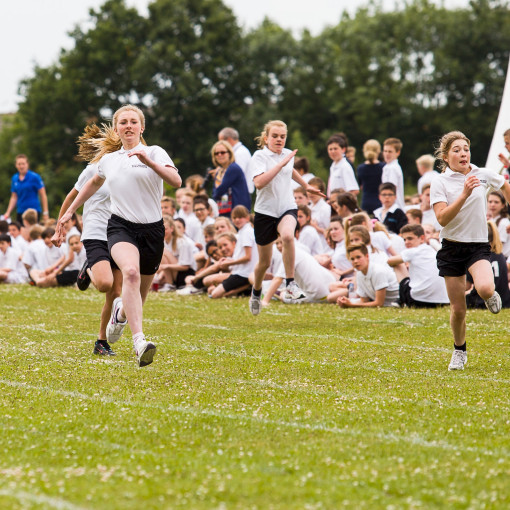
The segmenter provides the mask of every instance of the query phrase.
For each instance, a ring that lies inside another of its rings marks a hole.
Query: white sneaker
[[[262,307],[261,304],[261,297],[259,296],[254,296],[252,291],[252,293],[249,300],[249,306],[250,312],[254,315],[258,315],[260,312]]]
[[[494,314],[495,314],[499,313],[502,307],[502,301],[500,296],[498,292],[495,291],[494,293],[489,299],[485,300],[485,304],[488,310]]]
[[[303,292],[295,281],[292,281],[286,288],[283,298],[285,300],[291,301],[295,301],[300,300],[306,298],[306,294]]]
[[[153,362],[153,358],[156,353],[156,346],[151,342],[146,341],[144,336],[144,338],[139,340],[135,345],[134,343],[134,348],[137,358],[138,366],[141,367],[147,366]]]
[[[176,286],[168,283],[164,283],[160,288],[159,286],[159,292],[172,292],[176,290]]]
[[[191,290],[195,287],[191,286],[188,285],[178,290],[177,289],[176,294],[182,296],[186,296],[191,295]]]
[[[122,334],[123,330],[126,325],[128,321],[120,322],[117,319],[117,314],[122,306],[122,299],[123,298],[119,297],[114,300],[112,308],[112,313],[106,329],[106,338],[108,343],[112,344],[118,341]]]
[[[449,365],[448,370],[452,371],[453,370],[463,370],[465,365],[467,362],[467,354],[465,351],[461,351],[456,349],[453,352],[451,360]]]

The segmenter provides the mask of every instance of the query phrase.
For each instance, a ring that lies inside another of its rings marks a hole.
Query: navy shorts
[[[278,226],[280,222],[286,215],[290,215],[296,219],[296,228],[297,226],[297,209],[292,209],[287,211],[280,217],[274,217],[260,213],[255,212],[254,221],[254,232],[256,243],[261,246],[264,246],[272,243],[278,238]]]
[[[454,277],[462,276],[466,275],[468,269],[476,262],[480,260],[486,260],[490,262],[490,246],[488,242],[472,243],[467,243],[455,242],[443,239],[441,248],[437,253],[437,266],[439,270],[439,275],[443,277],[447,276]]]
[[[113,214],[109,220],[107,230],[108,248],[111,256],[112,247],[119,242],[126,242],[134,245],[139,251],[140,274],[145,275],[152,275],[156,273],[161,262],[164,248],[164,235],[165,231],[162,219],[154,223],[142,224],[133,223],[118,216]],[[114,261],[111,267],[118,268]]]
[[[88,267],[91,268],[97,263],[104,260],[111,263],[111,258],[109,253],[107,241],[100,240],[94,239],[87,239],[82,241],[86,251],[87,261]]]
[[[56,279],[59,286],[70,286],[75,284],[78,276],[79,270],[68,270],[60,273],[56,275]]]

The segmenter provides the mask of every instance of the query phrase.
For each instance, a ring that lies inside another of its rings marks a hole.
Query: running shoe
[[[89,275],[87,271],[88,268],[88,264],[86,260],[80,271],[77,277],[77,281],[76,282],[79,289],[79,290],[84,291],[88,288],[91,282],[90,276]]]
[[[464,351],[459,350],[455,349],[453,352],[451,360],[449,365],[448,370],[452,371],[453,370],[463,370],[465,365],[467,362],[467,353]]]
[[[117,354],[112,350],[110,346],[106,340],[96,340],[93,352],[93,354],[107,356],[113,356]]]
[[[166,283],[163,284],[163,285],[159,287],[159,292],[172,292],[176,291],[176,286],[172,284]]]
[[[261,297],[259,296],[253,296],[253,290],[249,300],[249,306],[250,312],[254,315],[258,315],[260,312],[262,307],[261,304]]]
[[[286,288],[283,298],[285,301],[285,299],[291,301],[298,301],[302,299],[306,298],[306,294],[303,292],[295,281],[292,281]]]
[[[123,322],[118,321],[117,316],[119,311],[122,306],[122,299],[123,298],[119,297],[114,300],[112,308],[112,313],[108,324],[106,329],[106,333],[107,341],[112,344],[118,341],[122,334],[123,330],[127,323],[127,319]]]
[[[144,338],[138,341],[134,346],[135,353],[137,357],[138,366],[141,367],[147,366],[153,362],[153,358],[156,353],[156,346],[151,342],[146,341],[144,336]]]
[[[178,290],[177,290],[176,294],[182,296],[196,295],[201,294],[205,292],[205,288],[203,288],[199,289],[193,286],[188,285]]]
[[[485,300],[485,304],[487,308],[491,313],[496,314],[500,312],[502,307],[502,301],[500,296],[498,292],[495,291],[494,293],[489,299]]]

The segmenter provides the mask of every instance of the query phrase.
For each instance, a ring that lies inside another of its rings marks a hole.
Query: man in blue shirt
[[[16,156],[15,163],[18,173],[13,176],[11,182],[11,196],[7,210],[4,215],[5,220],[9,217],[15,206],[17,210],[17,220],[21,222],[21,216],[25,210],[31,208],[37,210],[40,220],[41,214],[44,220],[48,219],[48,204],[46,192],[43,181],[39,175],[29,169],[29,162],[27,156],[20,154]]]

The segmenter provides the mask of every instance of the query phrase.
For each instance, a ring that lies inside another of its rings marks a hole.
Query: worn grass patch
[[[137,369],[128,330],[116,346],[117,357],[106,359],[91,356],[103,296],[93,290],[47,289],[4,285],[0,287],[1,324],[0,403],[0,508],[119,509],[191,508],[195,509],[380,508],[508,508],[510,504],[509,311],[494,316],[482,310],[468,313],[468,366],[461,374],[446,371],[453,345],[448,324],[449,310],[346,310],[324,305],[287,306],[275,303],[256,318],[249,313],[246,299],[214,301],[202,296],[185,298],[170,294],[150,295],[145,308],[145,332],[159,345],[153,366]]]

